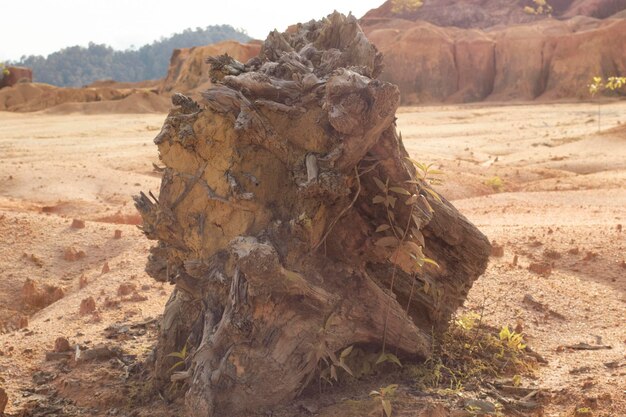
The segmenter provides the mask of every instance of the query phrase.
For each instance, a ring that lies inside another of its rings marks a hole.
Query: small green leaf
[[[382,203],[386,201],[386,198],[384,196],[380,195],[376,195],[373,199],[373,204],[378,204]]]
[[[388,224],[384,224],[379,226],[378,226],[375,231],[377,233],[385,231],[391,228],[390,227]]]
[[[383,388],[381,388],[381,393],[382,391],[384,395],[390,395],[394,394],[398,387],[398,384],[391,384]]]
[[[423,262],[426,263],[433,265],[438,268],[440,268],[439,264],[434,260],[430,258],[425,258],[427,257],[423,258]]]
[[[499,333],[499,336],[500,340],[507,340],[511,337],[511,333],[508,327],[509,326],[504,326]]]
[[[182,360],[177,362],[171,367],[170,368],[168,372],[174,371],[173,370],[180,366],[184,366],[186,361]]]
[[[405,205],[411,205],[417,202],[418,196],[416,195],[412,195],[405,201]]]
[[[409,157],[404,158],[409,161],[418,168],[423,171],[425,167],[423,164]]]
[[[405,189],[401,187],[397,187],[397,186],[395,187],[391,187],[390,190],[391,191],[398,194],[409,196],[411,195],[411,193]]]
[[[391,353],[381,353],[381,354],[378,358],[375,364],[378,365],[385,362],[390,362],[402,367],[402,365],[400,361],[397,357],[397,356]],[[385,394],[384,390],[389,388],[391,385],[387,387],[382,389],[381,389]]]
[[[342,359],[347,358],[345,357],[349,356],[353,349],[353,345],[352,345],[348,347],[341,352],[340,357]]]
[[[343,361],[343,359],[342,358],[338,364],[338,366],[339,366],[347,372],[350,376],[354,376],[352,371],[351,370]]]
[[[433,190],[429,188],[424,188],[424,190],[439,202],[442,203],[442,200],[438,193]]]
[[[373,179],[376,184],[379,188],[380,190],[386,193],[387,191],[387,186],[377,177],[373,177]]]
[[[386,416],[389,417],[391,417],[392,413],[392,408],[391,403],[389,400],[385,399],[383,400],[382,401],[382,406]]]

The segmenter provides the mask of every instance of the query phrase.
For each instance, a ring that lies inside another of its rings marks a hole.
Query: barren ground
[[[597,133],[597,107],[592,104],[421,107],[401,109],[398,123],[408,150],[418,161],[435,162],[445,171],[445,184],[437,189],[449,199],[493,241],[504,247],[503,257],[493,257],[486,274],[476,282],[464,309],[483,312],[485,323],[498,327],[507,324],[522,330],[530,347],[548,362],[521,380],[523,386],[542,390],[545,416],[573,416],[576,409],[588,408],[594,416],[626,416],[626,232],[621,229],[626,220],[626,123],[626,101],[602,105],[602,133]],[[75,115],[12,114],[0,112],[0,384],[9,394],[8,414],[27,406],[34,410],[31,415],[94,415],[179,415],[181,405],[167,405],[159,400],[146,407],[141,386],[126,383],[128,376],[141,371],[135,360],[145,360],[155,340],[156,323],[149,320],[161,314],[171,288],[156,283],[142,271],[150,244],[135,226],[139,221],[129,196],[143,190],[158,195],[159,177],[151,164],[159,162],[152,142],[166,115]],[[124,349],[125,357],[92,363],[44,361],[59,336],[67,337],[73,346],[91,347],[105,343]],[[313,412],[323,416],[380,415],[380,409],[366,398],[369,391],[378,387],[367,382],[359,391],[347,391],[329,401],[321,399]],[[33,280],[41,294],[62,290],[64,297],[46,307],[26,299],[23,287],[27,279]],[[442,416],[446,414],[418,414],[409,401],[397,401],[396,416]],[[81,300],[94,298],[97,311],[80,315]],[[85,252],[80,259],[66,260],[63,255],[72,249]],[[527,269],[531,263],[544,263],[542,275]],[[85,220],[85,228],[71,228],[72,219]],[[291,415],[306,415],[312,408],[307,405]],[[584,351],[566,347],[586,342]],[[135,288],[119,289],[122,283],[130,283]],[[114,238],[115,229],[122,231],[119,240]],[[366,407],[353,406],[354,399]]]

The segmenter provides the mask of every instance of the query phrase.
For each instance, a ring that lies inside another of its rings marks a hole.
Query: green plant
[[[411,158],[405,158],[409,161],[414,165],[417,171],[418,177],[422,182],[425,182],[431,185],[440,185],[444,183],[440,176],[443,175],[443,171],[433,168],[433,164],[428,164],[422,163]],[[427,187],[423,187],[419,181],[409,180],[408,183],[417,184],[421,191],[423,191],[429,194],[438,201],[442,202],[441,198],[438,193],[431,188]]]
[[[320,370],[320,378],[332,385],[332,380],[339,381],[337,370],[342,369],[351,376],[353,376],[353,372],[346,363],[346,358],[350,355],[353,350],[353,346],[349,346],[341,351],[338,357],[331,351],[322,352],[320,359],[326,363],[327,367]]]
[[[523,338],[522,334],[510,330],[507,326],[503,326],[499,333],[500,340],[506,342],[507,346],[512,349],[517,349],[522,350],[526,348]]]
[[[607,78],[605,81],[603,77],[598,76],[594,76],[591,83],[588,86],[588,90],[592,98],[594,98],[598,94],[603,92],[607,90],[612,91],[616,91],[620,89],[626,85],[626,77],[620,77],[612,76]],[[598,133],[601,129],[601,108],[599,100],[598,103]]]
[[[485,181],[485,184],[491,187],[494,191],[498,192],[502,191],[502,190],[504,186],[504,182],[499,176],[495,176],[490,178]]]
[[[413,12],[417,10],[423,6],[423,0],[392,0],[392,13],[397,14],[408,12]]]
[[[546,0],[533,0],[534,5],[524,7],[523,11],[528,14],[541,15],[546,15],[551,16],[553,11],[552,6],[548,4]]]
[[[513,385],[521,383],[521,375],[531,372],[534,362],[526,352],[522,334],[510,331],[507,326],[503,326],[500,330],[484,325],[479,314],[472,311],[456,318],[445,333],[433,339],[433,355],[422,364],[406,366],[406,372],[416,380],[420,389],[453,392],[461,391],[468,385],[478,385],[487,378],[500,378],[506,376],[511,376]]]
[[[391,402],[389,398],[392,397],[398,387],[398,384],[391,384],[384,387],[379,388],[379,390],[374,390],[369,393],[372,398],[379,400],[382,410],[382,417],[391,417],[392,413],[392,406]]]
[[[10,73],[8,69],[7,69],[5,64],[4,63],[0,63],[0,80]]]
[[[185,344],[181,351],[169,353],[167,356],[168,357],[178,358],[179,359],[169,370],[170,372],[181,366],[185,367],[186,365],[186,361],[188,353],[187,350],[187,345]]]
[[[169,372],[174,372],[177,368],[181,367],[185,368],[187,364],[188,354],[187,347],[186,343],[180,351],[170,353],[166,356],[169,357],[180,359],[169,368]],[[170,394],[182,386],[184,386],[184,380],[175,379],[173,374],[167,393]]]
[[[393,265],[389,293],[393,294],[397,268],[400,264],[408,270],[420,270],[426,263],[439,267],[436,261],[425,256],[423,252],[424,238],[420,230],[422,221],[414,212],[416,206],[432,215],[435,211],[422,194],[414,194],[403,187],[390,185],[388,177],[385,182],[374,175],[373,180],[381,192],[372,199],[374,205],[383,205],[387,219],[387,223],[378,226],[375,232],[386,234],[376,240],[375,245],[379,247],[392,249],[392,253],[389,258]],[[431,165],[425,165],[409,159],[421,173],[420,180],[408,180],[407,183],[415,184],[420,191],[429,189],[429,194],[441,201],[440,197],[431,189],[423,185],[435,171],[431,169]],[[407,223],[401,227],[397,223],[395,211],[397,202],[399,197],[406,197],[404,204],[410,207]],[[387,325],[391,302],[391,297],[386,309],[382,348],[382,354],[385,354],[387,335]],[[410,307],[411,297],[408,298],[407,311]],[[412,289],[414,284],[413,278]]]
[[[340,362],[352,372],[344,374],[352,378],[358,379],[365,376],[373,375],[379,367],[386,363],[402,368],[402,364],[396,355],[389,353],[374,352],[363,348],[350,346],[339,355]],[[344,366],[336,367],[334,377],[329,366],[321,370],[321,379],[326,382],[332,385],[332,380],[338,381],[342,381],[342,373],[338,372]]]

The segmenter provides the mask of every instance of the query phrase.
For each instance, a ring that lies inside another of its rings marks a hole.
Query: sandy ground
[[[473,287],[465,308],[484,312],[484,321],[497,327],[507,324],[522,329],[531,347],[547,361],[532,378],[524,378],[523,385],[541,389],[547,397],[544,416],[572,416],[576,409],[590,407],[594,416],[626,416],[626,274],[625,235],[621,225],[626,223],[626,124],[626,101],[602,105],[602,133],[597,133],[597,106],[590,104],[491,106],[461,106],[402,108],[397,121],[409,153],[422,162],[436,162],[445,172],[445,184],[437,188],[493,241],[505,247],[503,257],[493,257],[488,270]],[[152,140],[166,116],[162,115],[76,115],[16,114],[0,112],[0,383],[9,393],[8,413],[45,401],[68,415],[114,415],[136,408],[130,415],[155,415],[155,407],[141,408],[141,392],[125,383],[134,357],[146,358],[154,341],[157,326],[150,320],[160,313],[171,289],[153,281],[142,271],[150,244],[135,226],[139,220],[129,197],[143,189],[158,195],[159,177],[152,167],[158,160]],[[107,342],[123,348],[128,359],[70,366],[43,359],[60,335],[85,348]],[[45,308],[29,301],[23,287],[28,278],[36,283],[40,295],[62,292],[63,297]],[[81,302],[92,296],[96,311],[80,314]],[[566,347],[585,342],[595,350],[574,350]],[[66,251],[85,252],[80,259],[66,260]],[[533,263],[543,264],[543,275],[527,269]],[[181,411],[161,403],[164,416]],[[85,228],[71,228],[72,219],[85,220]],[[121,239],[113,238],[116,230],[121,231]],[[399,410],[397,415],[416,415]],[[129,283],[130,291],[119,287]]]

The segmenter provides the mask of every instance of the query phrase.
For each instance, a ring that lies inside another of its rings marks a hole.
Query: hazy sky
[[[382,4],[385,0],[310,0],[306,1],[250,0],[27,0],[0,0],[0,9],[3,17],[0,26],[0,60],[18,59],[23,55],[37,54],[45,55],[67,46],[80,45],[86,46],[90,41],[107,44],[117,49],[126,49],[132,45],[139,46],[157,39],[188,28],[204,27],[214,24],[226,24],[245,29],[250,36],[264,40],[267,33],[275,28],[281,30],[291,24],[320,18],[336,10],[345,13],[350,11],[359,18],[368,10]]]

